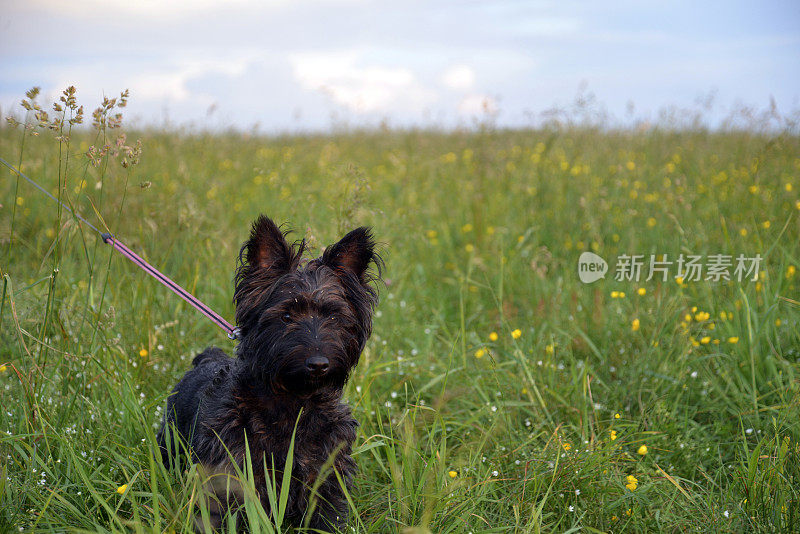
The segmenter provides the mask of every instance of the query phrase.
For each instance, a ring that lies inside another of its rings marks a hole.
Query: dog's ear
[[[294,267],[296,253],[286,240],[284,232],[268,217],[262,215],[253,223],[250,236],[243,248],[242,260],[246,260],[246,264],[253,270],[266,269],[276,274],[288,272]]]
[[[236,308],[237,323],[244,331],[250,327],[251,314],[263,301],[276,280],[282,276],[297,268],[305,248],[304,240],[291,246],[286,239],[286,235],[271,219],[262,215],[253,223],[250,237],[241,248],[238,267],[236,271],[234,301]]]
[[[380,270],[380,260],[375,250],[376,246],[370,229],[366,227],[360,227],[348,233],[338,242],[330,246],[324,251],[321,262],[336,271],[354,274],[361,283],[367,283],[370,279],[368,272],[371,263],[376,265]]]

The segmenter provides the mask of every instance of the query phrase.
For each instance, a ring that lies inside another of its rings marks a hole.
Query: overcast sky
[[[630,121],[630,102],[635,117],[653,120],[664,106],[689,107],[713,94],[714,107],[708,116],[715,121],[740,104],[766,109],[772,96],[781,112],[800,109],[800,1],[662,2],[644,0],[604,2],[541,1],[449,2],[342,0],[0,0],[0,105],[4,114],[35,84],[51,95],[70,84],[77,86],[80,101],[91,109],[105,94],[113,96],[128,87],[132,93],[127,116],[141,123],[250,127],[257,123],[262,131],[325,129],[334,124],[375,125],[384,119],[396,126],[447,126],[470,124],[488,110],[500,125],[530,125],[545,109],[570,106],[579,92],[592,93],[617,121]]]

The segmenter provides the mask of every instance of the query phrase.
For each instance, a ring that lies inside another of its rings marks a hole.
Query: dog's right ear
[[[236,272],[234,300],[237,322],[242,329],[248,328],[252,311],[261,304],[269,289],[278,278],[297,268],[305,247],[304,240],[292,246],[286,241],[286,234],[269,218],[262,214],[253,224],[249,238],[242,247],[239,256],[239,264]]]
[[[291,246],[287,243],[284,232],[268,217],[262,215],[253,223],[249,240],[244,244],[242,257],[252,270],[265,269],[281,274],[290,271],[295,254]]]

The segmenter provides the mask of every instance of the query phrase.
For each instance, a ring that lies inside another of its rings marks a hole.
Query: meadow
[[[373,225],[386,265],[372,337],[345,391],[360,426],[355,455],[358,466],[348,533],[698,532],[800,531],[800,137],[795,133],[658,128],[619,130],[564,125],[508,131],[486,124],[463,131],[345,131],[322,135],[265,136],[249,133],[121,129],[116,114],[125,98],[107,102],[77,125],[75,95],[65,94],[61,113],[42,102],[47,118],[35,107],[0,129],[0,155],[101,228],[109,228],[129,247],[230,320],[235,260],[252,221],[260,212],[287,223],[318,252],[353,226]],[[201,485],[197,471],[171,472],[161,466],[154,437],[167,394],[198,352],[212,344],[231,352],[235,345],[213,324],[107,246],[89,229],[4,167],[0,187],[0,531],[191,532]],[[732,255],[731,280],[680,277],[677,264],[646,281],[649,258],[674,261],[681,255]],[[589,250],[609,262],[606,277],[589,284],[578,279],[578,257]],[[640,280],[616,279],[619,256],[643,254],[646,263]],[[738,255],[763,258],[755,280],[733,276]],[[252,532],[287,532],[257,512],[249,525]]]

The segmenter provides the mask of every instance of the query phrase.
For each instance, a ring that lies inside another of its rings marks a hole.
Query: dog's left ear
[[[371,279],[367,272],[371,262],[380,268],[379,259],[375,251],[376,247],[370,227],[359,227],[346,235],[338,242],[326,248],[320,262],[336,271],[353,273],[363,285]]]

